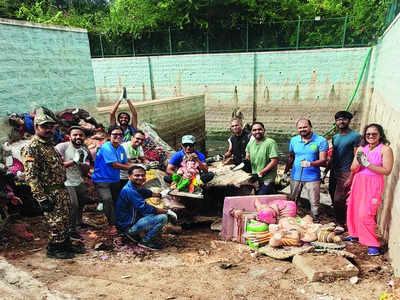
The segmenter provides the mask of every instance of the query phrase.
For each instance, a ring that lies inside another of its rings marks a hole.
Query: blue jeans
[[[133,234],[139,234],[143,232],[147,232],[143,238],[143,242],[148,242],[154,238],[160,231],[165,224],[167,223],[168,219],[167,215],[165,214],[161,214],[153,215],[155,214],[150,214],[140,218],[129,230],[128,228],[128,233]]]

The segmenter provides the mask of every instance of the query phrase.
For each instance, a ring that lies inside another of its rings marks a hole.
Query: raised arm
[[[137,128],[137,112],[134,106],[131,102],[132,101],[128,100],[127,101],[131,114],[131,124],[136,130]]]
[[[115,116],[117,109],[118,111],[118,108],[121,103],[121,99],[120,99],[116,102],[115,102],[110,113],[110,125],[116,125],[116,114]]]

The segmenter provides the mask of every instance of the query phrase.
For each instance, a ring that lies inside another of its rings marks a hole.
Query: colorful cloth
[[[319,152],[328,152],[328,144],[325,138],[313,133],[310,140],[306,144],[302,139],[300,135],[291,138],[289,148],[289,152],[293,152],[295,156],[291,173],[291,179],[298,181],[303,181],[307,182],[320,180],[320,168],[315,166],[311,166],[307,168],[301,168],[301,161],[304,160],[311,162],[319,159]]]
[[[376,223],[375,218],[378,207],[381,201],[382,194],[384,187],[384,177],[382,174],[378,174],[362,166],[361,166],[360,170],[354,177],[350,192],[350,196],[347,201],[347,224],[349,235],[355,238],[359,238],[360,243],[367,246],[379,247],[380,245],[376,235]],[[382,166],[382,150],[383,144],[380,144],[370,152],[369,150],[369,145],[364,146],[362,150],[370,163],[378,166]]]
[[[135,132],[137,131],[132,125],[128,125],[128,126],[125,132],[124,131],[123,142],[127,142],[131,140],[132,136],[134,136]]]

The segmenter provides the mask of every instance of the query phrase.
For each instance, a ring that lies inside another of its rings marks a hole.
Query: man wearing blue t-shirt
[[[214,173],[208,172],[208,167],[205,162],[205,158],[204,154],[200,152],[195,150],[195,137],[191,135],[184,135],[182,139],[181,147],[182,149],[174,153],[171,157],[168,163],[166,171],[169,175],[164,177],[164,180],[169,183],[173,182],[172,181],[172,175],[175,174],[177,170],[181,167],[181,164],[185,156],[189,154],[198,162],[201,175],[201,180],[204,182],[208,182],[214,177]]]
[[[163,246],[157,242],[157,236],[160,232],[162,228],[167,222],[168,216],[171,216],[176,222],[177,218],[176,213],[170,210],[155,207],[146,203],[145,198],[154,197],[165,197],[167,193],[166,189],[160,193],[155,193],[150,190],[143,188],[146,178],[146,173],[143,167],[136,165],[129,169],[129,182],[123,187],[116,204],[116,220],[118,228],[125,233],[127,237],[138,242],[140,246],[154,250],[160,249]],[[142,239],[141,234],[145,234]]]
[[[300,197],[303,187],[307,193],[311,208],[311,212],[314,222],[319,222],[320,181],[320,166],[325,165],[327,156],[328,144],[325,138],[313,133],[311,121],[307,119],[301,119],[297,121],[296,125],[299,135],[291,138],[289,148],[289,156],[286,171],[288,171],[290,167],[292,167],[290,184],[291,190],[290,198],[296,201]]]
[[[348,193],[349,192],[352,180],[350,169],[355,154],[357,149],[360,144],[361,137],[359,133],[353,130],[349,126],[353,116],[350,112],[344,111],[340,111],[335,114],[335,122],[339,132],[333,136],[332,139],[333,150],[332,157],[328,163],[328,169],[330,169],[329,187],[329,191],[332,201],[336,220],[340,225],[344,225],[346,222],[346,201]]]
[[[115,225],[115,217],[114,206],[121,189],[120,184],[120,170],[127,170],[134,164],[128,163],[127,156],[124,149],[120,144],[123,136],[123,130],[118,126],[115,125],[110,127],[108,132],[110,135],[110,140],[101,146],[96,155],[94,166],[94,172],[92,176],[92,180],[97,190],[99,197],[103,204],[103,209],[109,224],[111,226],[108,233],[111,235],[118,234]]]

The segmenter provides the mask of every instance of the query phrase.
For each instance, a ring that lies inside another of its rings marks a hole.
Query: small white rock
[[[349,279],[350,283],[354,285],[355,284],[359,281],[359,278],[356,276],[354,276]]]

